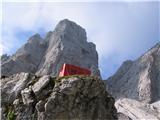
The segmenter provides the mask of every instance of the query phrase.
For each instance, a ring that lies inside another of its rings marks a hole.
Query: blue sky
[[[146,1],[136,2],[132,2],[128,0],[125,0],[120,2],[115,1],[97,2],[75,2],[77,3],[69,2],[59,2],[61,3],[53,2],[4,2],[2,5],[2,23],[1,40],[0,44],[1,48],[1,53],[13,54],[22,44],[26,43],[27,39],[31,36],[36,33],[40,33],[44,38],[46,32],[54,30],[56,24],[61,20],[66,18],[74,21],[86,29],[88,41],[93,41],[96,45],[99,56],[99,64],[103,78],[105,79],[114,73],[122,63],[124,61],[128,59],[135,59],[145,52],[151,47],[157,43],[160,39],[159,22],[159,5],[158,1],[152,2]]]

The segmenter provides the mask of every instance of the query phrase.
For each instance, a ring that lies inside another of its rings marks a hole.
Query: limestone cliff
[[[107,88],[112,95],[116,100],[116,103],[115,103],[118,113],[119,120],[135,120],[139,119],[152,120],[160,120],[160,90],[160,43],[157,43],[157,44],[143,55],[136,60],[134,61],[128,61],[124,62],[117,72],[106,81],[107,85]]]
[[[48,32],[45,38],[41,38],[39,34],[37,34],[33,36],[28,40],[26,44],[21,47],[15,54],[5,61],[3,60],[1,68],[2,68],[2,75],[8,76],[16,73],[23,72],[33,73],[37,75],[49,75],[47,74],[57,75],[63,63],[67,63],[71,64],[90,69],[92,71],[92,75],[100,76],[100,73],[98,67],[98,55],[96,51],[96,48],[94,44],[90,42],[87,42],[87,39],[85,29],[73,22],[66,19],[60,21],[56,27],[54,31]]]
[[[107,80],[109,90],[116,99],[123,98],[129,98],[134,99],[148,103],[150,103],[160,100],[160,43],[156,44],[156,45],[143,55],[141,57],[134,61],[128,61],[124,62],[117,72],[111,77]]]

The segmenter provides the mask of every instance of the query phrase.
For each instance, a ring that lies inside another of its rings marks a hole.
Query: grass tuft
[[[8,120],[15,120],[16,118],[16,116],[14,112],[13,106],[9,106],[8,110],[7,119]]]

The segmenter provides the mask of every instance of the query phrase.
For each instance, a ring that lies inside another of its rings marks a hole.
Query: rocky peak
[[[67,32],[68,31],[73,29],[78,30],[76,29],[80,30],[80,29],[85,32],[85,29],[80,26],[74,22],[67,19],[63,19],[65,20],[61,20],[56,26],[55,31],[58,31],[56,32],[60,31],[60,33]],[[63,31],[64,32],[62,32],[62,31]]]
[[[100,73],[98,69],[98,55],[95,49],[96,49],[94,44],[92,43],[87,42],[86,38],[86,33],[84,29],[75,23],[66,19],[61,21],[58,24],[55,29],[52,33],[49,33],[49,35],[47,38],[48,42],[49,40],[48,48],[47,48],[45,56],[42,59],[42,61],[39,66],[38,70],[36,74],[38,75],[43,74],[50,74],[57,75],[63,63],[66,63],[80,66],[81,67],[87,68],[91,70],[93,75],[101,76],[100,75]]]
[[[35,34],[34,35],[30,37],[28,41],[32,41],[33,40],[34,41],[42,39],[40,35],[40,34],[37,33]]]
[[[160,118],[160,108],[159,110],[160,102],[160,42],[153,47],[140,57],[134,61],[128,61],[124,62],[117,72],[106,81],[109,92],[111,93],[116,100],[115,106],[116,106],[119,116],[118,116],[120,120],[123,119],[124,120],[150,119],[159,120]]]
[[[116,99],[123,97],[130,98],[142,101],[147,103],[154,102],[160,99],[160,55],[160,44],[158,43],[146,53],[136,60],[132,62],[131,61],[123,64],[117,72],[117,73],[108,79],[108,84],[110,91]]]
[[[65,20],[60,21],[56,27],[54,31],[56,35],[60,36],[62,41],[67,42],[74,42],[81,43],[85,42],[86,44],[87,40],[86,33],[85,29],[78,25],[74,22],[71,21],[67,19],[63,19]]]
[[[2,75],[6,75],[6,76],[21,72],[26,72],[35,73],[35,72],[37,69],[39,63],[40,63],[42,56],[43,56],[46,49],[46,47],[45,43],[42,38],[41,38],[39,34],[36,34],[29,38],[29,39],[26,44],[25,44],[20,48],[16,51],[16,53],[11,56],[6,62],[2,63],[1,67],[2,73]]]
[[[108,80],[112,79],[110,80],[114,79],[114,81],[110,81],[110,82],[114,82],[119,80],[120,79],[124,76],[125,73],[126,75],[126,71],[127,73],[129,69],[133,63],[133,61],[129,60],[128,60],[124,62],[123,63],[117,71],[114,76],[109,77]]]
[[[36,34],[32,36],[28,39],[28,43],[33,44],[37,44],[43,41],[43,40],[40,35],[41,34],[36,33],[38,34]]]
[[[71,28],[73,25],[74,23],[74,26],[77,26],[76,23],[72,22],[67,19],[63,19],[65,20],[61,20],[56,26],[55,30],[57,33],[59,33],[57,32],[62,33],[69,28]],[[72,25],[72,26],[71,27],[71,25]]]
[[[40,43],[41,44],[43,40],[39,34],[34,34],[36,35],[31,36],[28,40],[26,44],[24,44],[21,48],[17,50],[16,54],[24,54],[24,52],[28,52],[28,53],[37,51],[34,49],[40,49],[37,47],[40,47]]]
[[[87,39],[85,29],[73,22],[66,19],[60,21],[53,32],[48,32],[44,40],[41,38],[39,34],[35,34],[34,36],[30,37],[26,44],[24,45],[19,49],[17,51],[9,61],[4,64],[2,64],[2,75],[11,75],[20,72],[27,72],[34,73],[38,75],[46,75],[48,74],[57,75],[63,63],[67,63],[71,64],[90,69],[92,71],[92,75],[95,75],[100,76],[100,73],[98,67],[98,56],[95,45],[93,43],[87,42]],[[9,68],[12,66],[12,69]]]

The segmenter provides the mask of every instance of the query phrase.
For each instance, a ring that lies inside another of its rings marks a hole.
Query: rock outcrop
[[[138,100],[147,103],[152,103],[158,100],[160,100],[160,43],[158,43],[146,53],[135,61],[128,61],[124,62],[118,71],[111,77],[107,80],[109,90],[116,99],[123,98],[128,98]]]
[[[138,59],[134,61],[128,61],[124,62],[117,72],[106,81],[105,81],[107,84],[107,88],[112,95],[116,100],[115,106],[116,106],[118,112],[118,116],[119,120],[123,119],[126,120],[135,120],[139,119],[152,120],[160,120],[160,90],[160,43],[158,43],[152,48]]]
[[[131,99],[123,98],[124,99],[119,99],[115,104],[116,107],[119,113],[123,114],[123,116],[127,116],[126,117],[122,119],[124,120],[143,120],[141,119],[146,120],[160,120],[160,101],[156,103],[152,104],[148,104]]]
[[[57,120],[62,119],[69,120],[73,119],[82,120],[86,119],[89,120],[117,120],[117,114],[116,110],[114,106],[114,99],[107,93],[105,89],[105,85],[102,80],[98,78],[86,76],[73,76],[58,78],[46,75],[41,77],[27,73],[19,73],[6,78],[1,79],[2,83],[1,85],[2,95],[2,120],[8,119],[25,120],[53,120],[53,119]]]
[[[1,96],[2,98],[1,103],[4,104],[11,104],[19,95],[21,91],[22,90],[26,87],[28,83],[32,81],[32,76],[27,73],[22,73],[18,74],[15,74],[12,76],[8,78],[1,79]]]
[[[3,62],[1,67],[2,69],[2,75],[8,76],[16,73],[23,72],[33,73],[37,75],[57,75],[63,63],[67,63],[71,64],[90,69],[92,71],[92,75],[95,75],[100,76],[100,73],[98,67],[98,55],[96,51],[96,48],[94,44],[90,42],[87,42],[87,39],[85,29],[84,29],[75,23],[66,19],[59,22],[54,31],[48,33],[44,39],[43,39],[37,34],[31,37],[25,45],[23,46],[12,56],[7,61]]]

